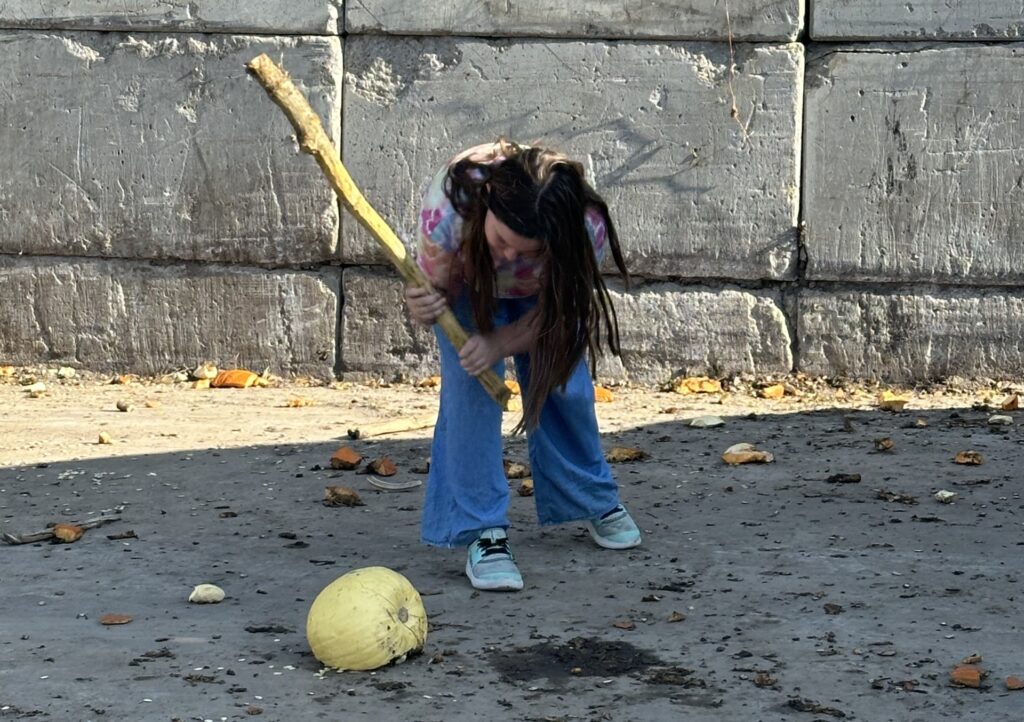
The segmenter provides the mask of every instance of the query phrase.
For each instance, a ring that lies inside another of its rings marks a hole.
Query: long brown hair
[[[463,259],[462,275],[468,285],[475,323],[482,334],[492,331],[496,306],[494,265],[484,231],[484,221],[488,210],[518,235],[542,242],[541,258],[545,271],[538,301],[537,338],[530,356],[530,376],[521,420],[516,431],[536,428],[546,399],[554,389],[564,387],[584,353],[589,353],[592,376],[596,376],[596,358],[602,349],[602,336],[612,354],[620,354],[619,332],[614,306],[601,274],[585,222],[587,207],[597,207],[605,222],[608,246],[616,265],[628,285],[629,277],[607,204],[586,181],[582,165],[551,149],[520,146],[499,138],[495,150],[498,160],[484,163],[467,157],[451,165],[445,185],[445,193],[463,221],[461,247]]]

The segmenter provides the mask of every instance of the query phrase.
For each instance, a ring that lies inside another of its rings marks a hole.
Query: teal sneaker
[[[588,521],[588,526],[591,536],[596,543],[603,548],[620,550],[636,547],[641,543],[641,534],[638,527],[624,506],[620,504],[613,509],[597,519]]]
[[[505,530],[501,528],[483,530],[476,541],[469,545],[466,573],[473,587],[480,590],[499,591],[517,591],[523,589],[524,583],[509,546]]]

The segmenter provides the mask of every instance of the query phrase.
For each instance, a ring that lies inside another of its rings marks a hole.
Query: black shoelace
[[[486,557],[498,554],[512,556],[508,546],[507,539],[494,540],[482,538],[477,540],[482,552],[481,556]]]

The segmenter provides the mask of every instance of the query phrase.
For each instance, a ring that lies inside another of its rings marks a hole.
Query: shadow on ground
[[[946,410],[906,414],[838,411],[732,418],[723,427],[697,430],[672,421],[616,434],[604,443],[640,447],[650,459],[615,466],[623,496],[646,534],[642,548],[620,553],[596,549],[580,524],[537,528],[531,499],[512,494],[513,542],[528,586],[519,594],[477,594],[462,577],[463,551],[427,549],[417,542],[422,491],[380,492],[358,473],[324,469],[336,444],[262,446],[0,468],[3,530],[21,533],[123,504],[122,520],[88,532],[78,543],[0,546],[0,718],[94,720],[239,720],[258,714],[273,720],[537,720],[894,720],[1020,720],[1024,692],[1007,692],[1004,678],[1024,675],[1020,582],[1024,513],[1019,480],[1020,430],[1015,426],[991,430],[984,411]],[[385,565],[405,574],[422,593],[431,624],[424,654],[375,673],[331,673],[321,676],[304,640],[305,613],[319,589],[347,570],[368,565]],[[428,454],[429,439],[351,442],[367,456],[390,455],[406,480]],[[951,688],[947,679],[954,664],[977,651],[990,674],[982,691]],[[774,464],[729,468],[718,458],[726,446],[749,441],[776,454]],[[366,506],[334,509],[320,503],[328,483],[357,488]],[[222,585],[229,597],[220,605],[189,605],[187,594],[200,581]],[[983,453],[983,466],[956,466],[953,455],[969,448]],[[105,613],[131,614],[133,623],[108,628],[98,623]],[[511,439],[508,457],[526,461],[522,439]],[[955,503],[943,506],[931,497],[941,489],[957,492]],[[857,483],[828,482],[836,474],[860,474]],[[892,451],[874,450],[880,437],[893,440]],[[107,539],[132,529],[137,539]]]

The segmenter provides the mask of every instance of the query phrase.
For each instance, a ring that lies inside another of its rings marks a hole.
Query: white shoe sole
[[[634,548],[640,545],[642,541],[642,537],[638,537],[635,541],[620,543],[612,542],[599,536],[594,529],[592,524],[588,523],[588,530],[592,538],[597,545],[603,548],[614,550],[621,550]]]
[[[471,563],[467,559],[466,568],[466,574],[475,589],[487,591],[519,591],[523,589],[524,585],[521,579],[518,583],[507,580],[491,580],[481,579],[473,575]]]

